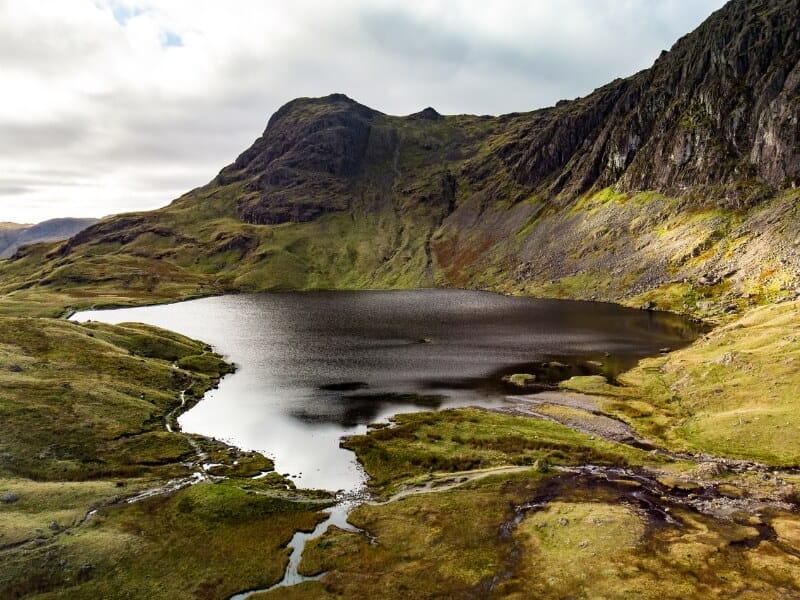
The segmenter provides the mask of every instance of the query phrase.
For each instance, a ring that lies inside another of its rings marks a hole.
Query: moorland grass
[[[635,368],[619,377],[620,386],[612,386],[596,378],[574,378],[561,385],[565,388],[600,395],[603,409],[628,421],[640,434],[677,449],[757,461],[776,466],[794,466],[800,463],[800,424],[797,419],[800,382],[800,302],[795,301],[757,308],[707,334],[690,346],[661,357],[645,359]]]

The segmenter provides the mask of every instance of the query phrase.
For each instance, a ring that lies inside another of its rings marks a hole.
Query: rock
[[[547,473],[550,469],[549,463],[543,459],[538,459],[533,462],[532,469],[541,473]]]
[[[13,492],[5,492],[0,495],[0,503],[7,504],[12,504],[16,502],[20,499],[19,495]]]
[[[79,567],[78,572],[78,576],[79,580],[85,580],[90,578],[93,572],[93,565],[90,563],[84,563]]]
[[[641,309],[644,310],[654,310],[657,306],[655,301],[648,301],[643,304],[642,303]]]
[[[715,362],[721,365],[729,365],[735,362],[738,354],[731,352],[727,352],[718,358]]]
[[[560,518],[559,519],[558,524],[563,527],[568,525],[569,524],[569,520],[567,518],[563,517],[562,517]]]
[[[589,541],[587,540],[583,540],[579,543],[579,547],[583,549],[587,548],[589,545]]]
[[[20,365],[16,364],[13,364],[8,367],[8,370],[15,373],[19,373],[23,371],[23,369]]]
[[[710,311],[714,307],[714,303],[711,301],[699,301],[696,305],[698,310],[704,311],[706,312]]]
[[[702,286],[711,286],[718,282],[712,275],[704,275],[697,279],[697,285]]]
[[[48,526],[48,527],[51,531],[56,532],[60,531],[61,529],[60,525],[56,522],[55,521],[51,521]]]
[[[704,462],[699,464],[695,470],[697,476],[703,479],[710,479],[719,476],[727,471],[726,467],[722,464],[718,462]]]
[[[443,118],[441,114],[432,107],[427,107],[421,111],[408,116],[409,120],[422,120],[435,121],[439,120]]]

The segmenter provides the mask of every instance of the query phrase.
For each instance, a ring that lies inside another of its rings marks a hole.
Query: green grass
[[[0,442],[0,473],[41,480],[92,479],[109,476],[176,475],[186,470],[175,463],[193,453],[184,436],[163,431],[166,414],[179,404],[179,391],[197,386],[202,390],[209,388],[230,367],[209,353],[205,345],[174,334],[143,326],[112,326],[96,323],[83,325],[59,320],[1,318],[0,323],[0,412],[4,436]],[[172,367],[172,361],[192,357],[206,357],[203,371]]]
[[[221,598],[245,589],[269,585],[280,579],[288,559],[286,544],[297,529],[311,529],[322,518],[317,505],[294,502],[248,493],[229,483],[196,485],[172,495],[154,498],[131,505],[108,508],[69,535],[62,535],[22,552],[6,553],[0,575],[0,595],[5,598],[34,596],[38,598]]]
[[[800,303],[792,302],[755,309],[738,319],[716,329],[688,347],[657,358],[646,359],[636,368],[620,377],[621,387],[610,386],[596,379],[576,378],[562,384],[565,388],[604,396],[603,409],[625,419],[644,436],[678,449],[760,461],[768,464],[790,466],[800,463],[800,433],[797,408],[797,390],[800,383]]]
[[[758,534],[754,527],[703,517],[694,512],[672,508],[681,526],[654,523],[618,489],[588,486],[565,487],[540,509],[529,511],[507,537],[500,532],[513,515],[512,507],[552,493],[557,475],[528,472],[494,476],[450,490],[407,497],[387,504],[362,506],[352,513],[350,521],[374,535],[373,544],[362,534],[333,529],[307,545],[299,568],[304,574],[323,574],[321,581],[259,595],[259,600],[273,598],[442,598],[642,598],[722,599],[731,597],[776,599],[795,596],[800,585],[796,559],[772,542],[747,545]],[[800,527],[796,516],[786,512],[772,521],[779,533],[778,543],[798,544]]]
[[[466,598],[479,583],[502,569],[512,549],[497,536],[502,523],[511,517],[513,505],[534,492],[542,475],[534,473],[526,476],[493,477],[452,491],[408,497],[384,506],[362,506],[351,515],[350,521],[375,535],[378,543],[372,546],[363,535],[332,529],[321,538],[308,546],[300,567],[305,572],[331,571],[323,578],[324,592],[336,597],[429,598],[441,597]],[[276,591],[263,598],[282,597],[282,591]]]
[[[643,451],[583,434],[561,424],[530,418],[510,416],[477,409],[460,409],[431,413],[400,414],[394,417],[394,427],[371,430],[367,435],[348,438],[343,446],[353,450],[369,475],[371,485],[386,492],[404,481],[418,480],[434,473],[447,473],[507,465],[571,465],[588,463],[629,465],[658,463],[659,459]]]
[[[165,418],[180,405],[179,392],[188,388],[189,406],[231,368],[203,343],[149,326],[130,324],[116,326],[38,318],[0,318],[0,493],[14,495],[16,502],[0,504],[0,551],[4,555],[0,573],[0,597],[85,598],[169,597],[180,598],[214,598],[252,587],[268,585],[280,578],[289,553],[284,546],[296,530],[311,528],[323,517],[317,512],[325,502],[324,494],[288,498],[290,483],[277,474],[255,481],[251,477],[274,467],[271,460],[257,453],[240,451],[206,438],[193,438],[215,463],[214,474],[228,477],[220,484],[205,483],[131,504],[123,502],[141,491],[161,487],[170,479],[189,477],[198,458],[186,435],[166,431]],[[83,523],[90,510],[99,511]]]

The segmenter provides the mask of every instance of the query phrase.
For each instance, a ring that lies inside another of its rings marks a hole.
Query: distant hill
[[[49,242],[65,240],[96,223],[99,219],[87,218],[58,218],[45,221],[34,225],[11,223],[6,222],[0,223],[0,259],[11,257],[21,246],[41,242]]]

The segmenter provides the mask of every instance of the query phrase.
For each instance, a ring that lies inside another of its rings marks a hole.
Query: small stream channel
[[[272,590],[277,588],[295,585],[304,581],[311,581],[320,579],[324,574],[311,577],[300,575],[298,569],[306,543],[320,537],[332,526],[347,531],[363,534],[370,538],[368,533],[350,524],[347,519],[351,511],[364,501],[360,498],[349,495],[337,497],[336,503],[324,511],[328,515],[326,519],[322,521],[310,532],[297,531],[288,545],[291,550],[289,561],[283,577],[278,583],[267,588],[252,590],[236,594],[230,597],[230,600],[244,600],[255,594]]]
[[[274,460],[277,468],[302,488],[352,492],[364,487],[364,477],[351,452],[338,446],[342,437],[366,432],[367,425],[401,413],[474,405],[490,408],[506,407],[509,390],[501,378],[508,373],[536,373],[540,379],[564,379],[572,375],[599,372],[611,378],[634,365],[640,358],[689,344],[699,333],[698,323],[673,314],[630,309],[610,304],[507,297],[492,293],[455,290],[416,290],[226,295],[172,304],[75,313],[73,321],[140,322],[165,328],[209,343],[238,369],[177,420],[183,431],[219,439],[243,449],[261,452]]]
[[[572,375],[600,373],[611,379],[644,357],[688,345],[702,330],[694,321],[672,314],[635,310],[609,304],[506,297],[491,293],[455,290],[416,290],[228,295],[165,305],[75,313],[72,321],[141,322],[171,330],[209,343],[238,368],[235,374],[224,377],[219,386],[177,420],[183,431],[215,438],[246,450],[256,450],[274,459],[277,470],[292,479],[299,488],[334,490],[340,500],[313,532],[295,533],[289,566],[278,588],[306,580],[296,572],[304,544],[334,525],[352,531],[346,517],[364,495],[366,477],[350,451],[340,448],[341,437],[367,432],[367,424],[384,421],[399,413],[473,405],[497,410],[508,407],[508,387],[502,376],[514,373],[536,373],[543,390]],[[255,592],[245,592],[233,598],[245,598]]]

